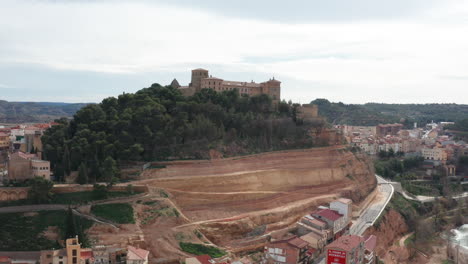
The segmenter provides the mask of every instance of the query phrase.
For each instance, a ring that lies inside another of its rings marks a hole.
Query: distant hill
[[[369,126],[381,123],[391,123],[400,122],[410,127],[416,122],[421,125],[433,121],[437,122],[444,121],[460,121],[468,116],[468,105],[450,104],[388,104],[378,103],[356,104],[333,103],[325,99],[316,99],[310,103],[319,105],[319,114],[325,117],[327,121],[333,124],[364,125]]]
[[[468,105],[458,104],[390,104],[372,103],[368,103],[363,106],[367,109],[373,111],[377,111],[384,115],[407,119],[419,123],[427,123],[432,121],[432,120],[436,122],[447,121],[457,122],[468,117]]]
[[[377,125],[383,123],[392,123],[399,122],[400,118],[393,116],[383,114],[378,111],[368,109],[362,105],[349,104],[339,103],[332,103],[325,99],[317,99],[311,102],[311,103],[319,106],[319,115],[325,117],[329,123],[334,124],[345,124],[349,125],[370,126]]]
[[[37,102],[11,102],[0,100],[0,123],[15,123],[38,122],[45,122],[52,121],[59,118],[64,117],[68,118],[73,116],[78,110],[87,105],[84,103],[76,103],[72,104],[66,103]]]

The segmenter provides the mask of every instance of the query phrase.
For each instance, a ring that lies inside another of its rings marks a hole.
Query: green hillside
[[[317,99],[311,102],[319,106],[319,114],[325,117],[327,121],[333,124],[363,125],[370,126],[385,123],[390,123],[401,122],[407,127],[412,127],[415,121],[420,125],[433,121],[437,122],[444,121],[460,121],[468,116],[468,105],[448,104],[384,104],[378,103],[356,104],[333,103],[325,99]]]
[[[468,105],[452,104],[388,104],[368,103],[362,106],[371,111],[376,111],[385,115],[399,118],[403,118],[420,123],[427,123],[432,121],[436,122],[447,121],[459,121],[468,117]]]
[[[319,106],[319,115],[325,117],[329,123],[336,124],[358,125],[361,126],[372,126],[377,125],[383,123],[392,123],[399,122],[400,118],[393,116],[385,115],[377,111],[368,109],[362,105],[353,104],[335,103],[330,102],[325,99],[317,99],[311,102],[311,103]]]
[[[9,102],[0,100],[0,123],[15,123],[38,122],[48,122],[63,117],[70,117],[87,104],[80,103],[78,104],[54,103],[18,102]]]
[[[150,88],[146,88],[134,93],[127,93],[105,99],[99,104],[89,105],[78,111],[70,122],[61,120],[59,125],[47,130],[43,138],[45,157],[51,161],[56,176],[60,176],[77,169],[82,165],[89,170],[90,181],[99,180],[109,181],[114,177],[118,177],[118,165],[128,161],[147,161],[173,159],[207,159],[213,150],[226,156],[247,154],[282,149],[313,147],[322,143],[314,141],[307,129],[311,127],[320,129],[325,123],[305,124],[295,121],[296,105],[281,102],[276,108],[269,97],[265,95],[251,97],[241,96],[235,91],[216,92],[210,89],[205,89],[190,97],[181,96],[180,91],[169,86],[164,87],[154,83]]]

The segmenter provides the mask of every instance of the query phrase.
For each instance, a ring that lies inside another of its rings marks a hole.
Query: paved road
[[[364,210],[363,212],[350,228],[350,234],[355,235],[362,235],[368,228],[372,226],[382,213],[389,202],[393,196],[394,192],[394,188],[391,183],[387,181],[380,176],[376,175],[379,190],[385,197],[381,201],[374,203]],[[315,263],[321,264],[325,264],[326,258],[322,257],[324,258]]]
[[[363,212],[350,228],[350,234],[355,235],[361,235],[371,226],[372,226],[382,213],[393,195],[394,189],[392,185],[380,176],[376,175],[379,191],[384,195],[384,199],[378,202],[374,203],[364,210]]]
[[[392,184],[396,191],[404,196],[406,199],[420,202],[422,203],[433,202],[438,198],[441,196],[435,196],[411,195],[403,189],[400,182],[395,182],[387,181],[388,183]],[[467,198],[468,196],[468,192],[465,192],[459,195],[453,196],[453,199],[458,199]]]

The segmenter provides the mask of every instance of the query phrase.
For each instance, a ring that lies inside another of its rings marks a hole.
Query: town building
[[[315,249],[317,254],[320,254],[322,251],[323,253],[324,248],[327,244],[327,237],[322,234],[318,234],[314,232],[310,232],[300,237],[300,238],[308,243],[311,248]]]
[[[377,129],[376,126],[355,126],[343,125],[334,126],[338,129],[341,130],[343,134],[347,139],[358,136],[361,137],[376,137],[377,133]]]
[[[148,264],[149,251],[140,248],[136,248],[132,246],[128,246],[127,249],[127,251],[126,264]]]
[[[251,96],[263,94],[269,95],[272,99],[274,103],[279,103],[281,96],[281,82],[275,79],[274,77],[267,81],[261,83],[257,83],[252,81],[248,82],[228,81],[220,78],[212,77],[207,70],[201,68],[192,70],[191,81],[188,86],[180,86],[179,82],[175,79],[172,81],[171,86],[177,89],[179,89],[184,96],[190,96],[203,89],[212,89],[218,92],[233,90],[237,90],[242,95],[247,95]]]
[[[377,237],[373,235],[372,235],[365,237],[364,248],[364,264],[372,264],[377,263],[377,258],[375,254],[375,249],[377,245]]]
[[[8,161],[8,172],[7,179],[14,181],[22,181],[30,179],[36,177],[41,177],[50,180],[50,162],[39,159],[36,154],[31,154],[18,151],[10,155]]]
[[[26,130],[25,128],[25,133],[24,137],[25,141],[25,152],[37,152],[41,153],[43,150],[42,142],[41,139],[43,132],[40,128],[30,127],[31,130]]]
[[[10,137],[10,135],[6,133],[2,132],[0,132],[0,151],[5,150],[9,150],[11,142]]]
[[[11,252],[0,252],[0,263],[5,264],[37,264],[39,259],[40,259],[40,252],[36,251],[13,251]]]
[[[447,161],[447,152],[445,148],[437,147],[433,146],[435,147],[427,147],[422,149],[422,155],[425,160],[438,161],[443,162]]]
[[[305,215],[307,216],[302,217],[300,221],[297,222],[297,234],[304,240],[308,242],[311,247],[321,251],[325,248],[324,247],[328,242],[333,240],[333,231],[328,225],[325,221],[320,220],[310,215]]]
[[[375,253],[374,253],[377,240],[375,236],[370,236],[366,238],[360,236],[352,235],[347,235],[339,238],[333,242],[326,246],[326,264],[372,264],[376,263]]]
[[[397,135],[399,131],[404,127],[402,126],[404,125],[396,123],[398,124],[381,124],[377,125],[376,129],[376,133],[378,137],[383,137],[389,135]]]
[[[213,264],[214,262],[210,256],[208,255],[201,255],[199,256],[188,258],[185,259],[185,263],[188,264]]]
[[[336,200],[331,202],[330,205],[330,209],[336,211],[340,214],[344,216],[348,224],[351,222],[352,214],[352,201],[349,199],[344,198],[340,198]]]
[[[339,237],[346,231],[346,227],[348,226],[348,219],[346,218],[341,214],[340,214],[336,211],[329,209],[320,209],[311,213],[311,217],[312,216],[327,223],[329,227],[331,227],[334,236],[333,240]]]
[[[83,248],[79,242],[78,237],[70,238],[65,241],[65,248],[54,250],[46,250],[40,251],[37,261],[32,263],[49,264],[148,264],[149,251],[131,246],[129,246],[125,249],[102,246],[98,246],[91,248]]]
[[[405,153],[416,153],[421,151],[422,147],[422,142],[420,139],[411,137],[409,138],[404,138],[401,142],[401,151]]]
[[[315,255],[316,249],[311,248],[307,242],[296,236],[293,236],[287,239],[274,241],[269,243],[265,248],[265,261],[262,263],[288,264],[309,264]]]

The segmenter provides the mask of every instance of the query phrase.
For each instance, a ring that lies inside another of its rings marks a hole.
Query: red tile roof
[[[86,251],[81,251],[80,254],[81,259],[87,260],[88,259],[89,259],[93,257],[93,252],[90,250]]]
[[[330,209],[322,209],[317,211],[316,211],[312,214],[315,214],[327,219],[332,220],[330,221],[335,221],[344,216],[335,211]]]
[[[28,127],[27,127],[23,130],[42,130],[38,127],[34,126],[30,126]]]
[[[319,219],[312,216],[306,216],[302,218],[304,221],[309,222],[318,226],[324,228],[327,226],[327,223]]]
[[[361,242],[364,242],[364,238],[360,236],[352,235],[347,235],[339,238],[333,242],[326,246],[326,248],[337,248],[348,252],[358,247]]]
[[[202,255],[200,256],[196,256],[196,259],[202,264],[211,264],[209,260],[211,260],[211,257],[208,255]]]
[[[290,253],[285,255],[286,259],[286,263],[297,263],[297,258],[298,260],[299,253],[301,250],[309,245],[308,242],[305,241],[295,236],[286,239],[274,241],[269,243],[266,248],[280,248],[288,252],[289,252],[290,249],[292,251]]]
[[[40,124],[36,124],[33,126],[44,129],[50,128],[53,124],[54,125],[58,123],[42,123]]]
[[[308,242],[305,241],[298,237],[294,237],[288,241],[288,245],[289,244],[297,248],[304,248],[308,246]]]

